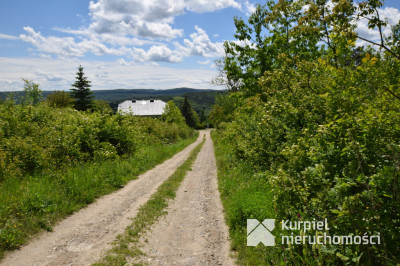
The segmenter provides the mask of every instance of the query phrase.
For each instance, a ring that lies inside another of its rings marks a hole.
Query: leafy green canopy
[[[55,91],[55,92],[50,94],[46,97],[46,101],[51,107],[64,108],[70,106],[73,100],[70,95],[70,93],[63,91]]]
[[[113,160],[120,157],[124,158],[135,154],[141,146],[153,144],[169,144],[188,137],[193,134],[193,130],[183,124],[167,123],[157,119],[118,115],[111,115],[111,112],[104,112],[103,108],[97,112],[79,112],[68,107],[64,108],[53,108],[45,103],[41,103],[36,106],[22,106],[8,100],[0,104],[0,185],[3,180],[17,178],[22,179],[27,176],[44,173],[50,173],[65,170],[74,165],[84,162],[101,162],[107,160]]]
[[[21,103],[24,105],[37,105],[43,99],[42,92],[39,87],[39,85],[29,80],[23,79],[24,83],[24,88],[23,92],[24,92],[23,96],[21,98]]]
[[[277,1],[268,0],[266,5],[259,5],[246,23],[242,18],[234,17],[236,28],[235,41],[225,43],[225,57],[218,61],[222,77],[218,75],[216,83],[226,82],[231,91],[241,91],[247,96],[262,92],[258,79],[267,72],[280,67],[285,60],[280,59],[282,55],[294,60],[314,60],[324,55],[329,56],[329,60],[336,68],[349,63],[354,52],[355,43],[357,39],[370,43],[388,53],[395,58],[400,59],[400,51],[399,25],[392,25],[392,34],[388,36],[383,35],[383,27],[387,26],[387,22],[381,18],[378,9],[383,6],[383,1],[371,0],[365,1],[357,6],[356,1],[346,0],[336,0],[332,1],[322,0],[300,0],[296,1],[284,0]],[[381,37],[380,41],[367,40],[355,33],[356,21],[367,19],[369,28],[379,30]]]
[[[161,119],[166,122],[171,123],[175,123],[179,125],[184,125],[185,123],[185,119],[182,115],[181,111],[179,109],[175,104],[173,100],[170,100],[166,105],[163,113]]]
[[[235,18],[237,42],[226,43],[225,72],[228,78],[241,79],[242,85],[219,102],[210,116],[222,130],[224,138],[232,148],[234,156],[238,162],[245,162],[253,172],[246,181],[250,183],[265,182],[272,190],[259,193],[273,193],[276,217],[254,217],[260,218],[319,220],[327,218],[331,228],[329,235],[381,235],[381,245],[301,245],[272,248],[267,254],[260,253],[264,264],[274,264],[286,261],[294,264],[311,263],[353,264],[358,263],[376,265],[399,263],[400,216],[398,211],[400,207],[400,83],[399,24],[392,26],[392,33],[389,37],[382,34],[386,22],[380,18],[379,9],[384,3],[376,0],[364,1],[358,5],[351,0],[317,1],[305,0],[293,1],[267,1],[267,6],[259,6],[246,24],[242,19]],[[380,41],[367,40],[357,35],[354,20],[367,19],[370,27],[382,33]],[[244,209],[237,208],[232,216],[259,214],[259,202]],[[230,226],[242,231],[246,222],[234,220]],[[356,47],[356,40],[368,41],[373,47]]]

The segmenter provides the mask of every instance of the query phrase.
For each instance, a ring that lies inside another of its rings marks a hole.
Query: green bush
[[[151,144],[170,144],[189,137],[193,135],[193,130],[189,129],[186,125],[164,122],[158,119],[124,116],[119,114],[113,115],[109,113],[81,112],[68,108],[52,108],[44,103],[34,106],[24,106],[15,104],[11,101],[0,103],[0,159],[0,181],[15,176],[21,177],[27,174],[50,172],[83,162],[113,160],[119,157],[128,157],[135,153],[140,146]]]
[[[393,64],[400,65],[388,58],[379,60],[367,55],[357,68],[350,67],[340,70],[328,65],[323,59],[316,62],[289,61],[280,68],[264,75],[260,82],[264,89],[264,93],[244,99],[240,107],[236,109],[231,122],[221,124],[223,137],[231,147],[236,162],[244,162],[270,184],[266,189],[272,193],[276,213],[274,218],[278,220],[295,219],[300,215],[304,220],[322,220],[326,218],[331,226],[330,234],[341,235],[377,235],[381,236],[381,245],[330,245],[326,247],[301,245],[282,250],[288,260],[298,264],[302,259],[317,258],[316,261],[338,263],[353,262],[385,264],[398,262],[400,249],[396,242],[400,237],[399,222],[400,196],[400,173],[400,101],[387,91],[384,87],[390,87],[391,77],[385,71]],[[235,203],[228,216],[230,222],[234,216],[237,220],[231,226],[239,225],[247,217],[255,217],[264,218],[256,206],[262,209],[263,203],[243,190],[239,196],[231,198]],[[258,183],[258,179],[249,178],[249,186]]]
[[[98,197],[120,188],[144,171],[153,167],[194,141],[196,137],[195,131],[184,125],[178,125],[157,119],[127,116],[117,114],[77,111],[70,108],[54,108],[45,103],[23,106],[9,100],[0,103],[0,258],[5,250],[12,250],[25,243],[30,236],[42,230],[52,231],[52,224],[93,201]]]

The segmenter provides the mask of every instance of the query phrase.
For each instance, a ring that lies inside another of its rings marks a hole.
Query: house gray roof
[[[129,114],[143,116],[159,116],[163,114],[166,103],[160,100],[126,100],[118,105],[118,111],[124,114]]]

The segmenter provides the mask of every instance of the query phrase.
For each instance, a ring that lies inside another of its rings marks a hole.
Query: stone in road
[[[233,261],[229,253],[229,248],[228,229],[224,221],[223,210],[219,194],[217,180],[217,171],[212,140],[210,137],[210,131],[205,131],[206,141],[198,155],[192,167],[192,171],[188,173],[177,192],[176,198],[167,209],[168,214],[155,223],[150,230],[141,237],[141,248],[147,256],[140,258],[141,262],[148,263],[152,265],[234,265]]]

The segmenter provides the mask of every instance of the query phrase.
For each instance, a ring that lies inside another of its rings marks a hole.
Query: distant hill
[[[208,116],[209,111],[211,110],[211,106],[215,103],[215,99],[216,95],[225,92],[209,89],[199,89],[187,88],[177,88],[164,90],[148,89],[127,89],[105,90],[93,90],[95,99],[107,101],[114,110],[117,110],[119,103],[125,100],[136,98],[137,99],[146,99],[153,98],[162,100],[166,102],[172,99],[179,107],[185,95],[187,95],[189,101],[198,114]],[[12,92],[0,92],[0,98],[4,99]],[[15,99],[19,99],[22,95],[22,91],[17,92],[13,92]],[[42,95],[46,98],[48,94],[55,92],[53,91],[44,91]]]
[[[156,98],[154,97],[169,96],[179,96],[184,95],[190,93],[216,92],[218,91],[213,90],[204,90],[188,88],[176,88],[172,89],[163,90],[149,89],[127,89],[105,90],[93,90],[96,99],[110,101],[108,102],[119,101],[123,101],[123,100],[136,98],[137,99],[143,99],[151,97]]]

